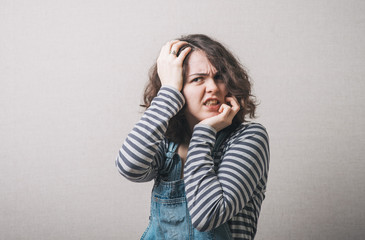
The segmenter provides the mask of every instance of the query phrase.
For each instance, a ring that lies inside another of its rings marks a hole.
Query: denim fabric
[[[189,214],[187,205],[183,179],[181,179],[181,158],[175,153],[178,145],[171,142],[169,145],[165,163],[164,170],[160,172],[160,177],[156,179],[151,198],[151,213],[149,225],[141,239],[148,240],[154,239],[179,240],[191,239],[198,240],[228,240],[232,239],[228,224],[226,223],[215,229],[205,232],[200,232],[192,226],[191,219]]]

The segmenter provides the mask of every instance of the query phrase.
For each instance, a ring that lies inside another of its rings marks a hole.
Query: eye
[[[192,78],[191,82],[197,82],[198,83],[202,81],[202,77],[198,77],[193,79]]]

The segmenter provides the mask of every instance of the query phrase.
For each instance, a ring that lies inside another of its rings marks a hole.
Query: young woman
[[[185,36],[178,40],[170,41],[163,46],[157,61],[150,73],[150,81],[145,91],[143,106],[147,108],[141,119],[129,134],[119,152],[116,162],[119,172],[131,181],[142,182],[154,179],[155,183],[152,193],[150,224],[141,239],[253,239],[256,232],[258,218],[266,187],[269,165],[269,149],[268,136],[264,127],[260,124],[247,122],[246,117],[255,117],[255,105],[248,76],[241,65],[223,45],[207,36],[198,34]]]

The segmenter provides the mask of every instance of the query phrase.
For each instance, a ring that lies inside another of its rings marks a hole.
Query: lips
[[[220,104],[218,103],[220,102],[216,99],[208,99],[208,100],[204,102],[204,105],[208,106],[212,106]]]
[[[208,111],[213,112],[217,112],[219,109],[221,105],[220,101],[216,98],[209,98],[205,100],[203,104],[206,108]]]

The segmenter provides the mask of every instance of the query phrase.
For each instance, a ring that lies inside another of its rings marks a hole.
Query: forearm
[[[184,104],[184,99],[181,93],[169,87],[162,87],[157,95],[153,100],[150,107],[145,112],[140,120],[134,127],[125,140],[120,150],[116,160],[116,166],[121,174],[130,180],[135,181],[148,181],[152,179],[156,176],[160,162],[163,157],[161,142],[164,138],[165,133],[167,129],[169,120],[181,109]]]
[[[186,193],[190,215],[192,216],[192,221],[195,228],[204,231],[215,227],[209,226],[216,214],[220,212],[226,212],[222,209],[216,209],[224,207],[224,202],[222,198],[223,194],[223,190],[218,181],[217,176],[214,170],[214,163],[211,155],[216,139],[216,132],[213,128],[206,125],[196,125],[194,129],[189,147],[186,164],[185,165],[184,172],[186,189]],[[214,209],[212,209],[212,205],[216,205]]]
[[[184,172],[188,205],[193,224],[198,230],[204,231],[212,229],[217,227],[230,219],[241,210],[250,199],[258,185],[263,173],[267,173],[268,155],[267,135],[265,131],[258,128],[252,132],[243,133],[231,144],[229,148],[222,157],[220,166],[217,172],[214,171],[214,164],[211,153],[215,143],[216,132],[211,127],[204,125],[196,125],[190,144]]]

